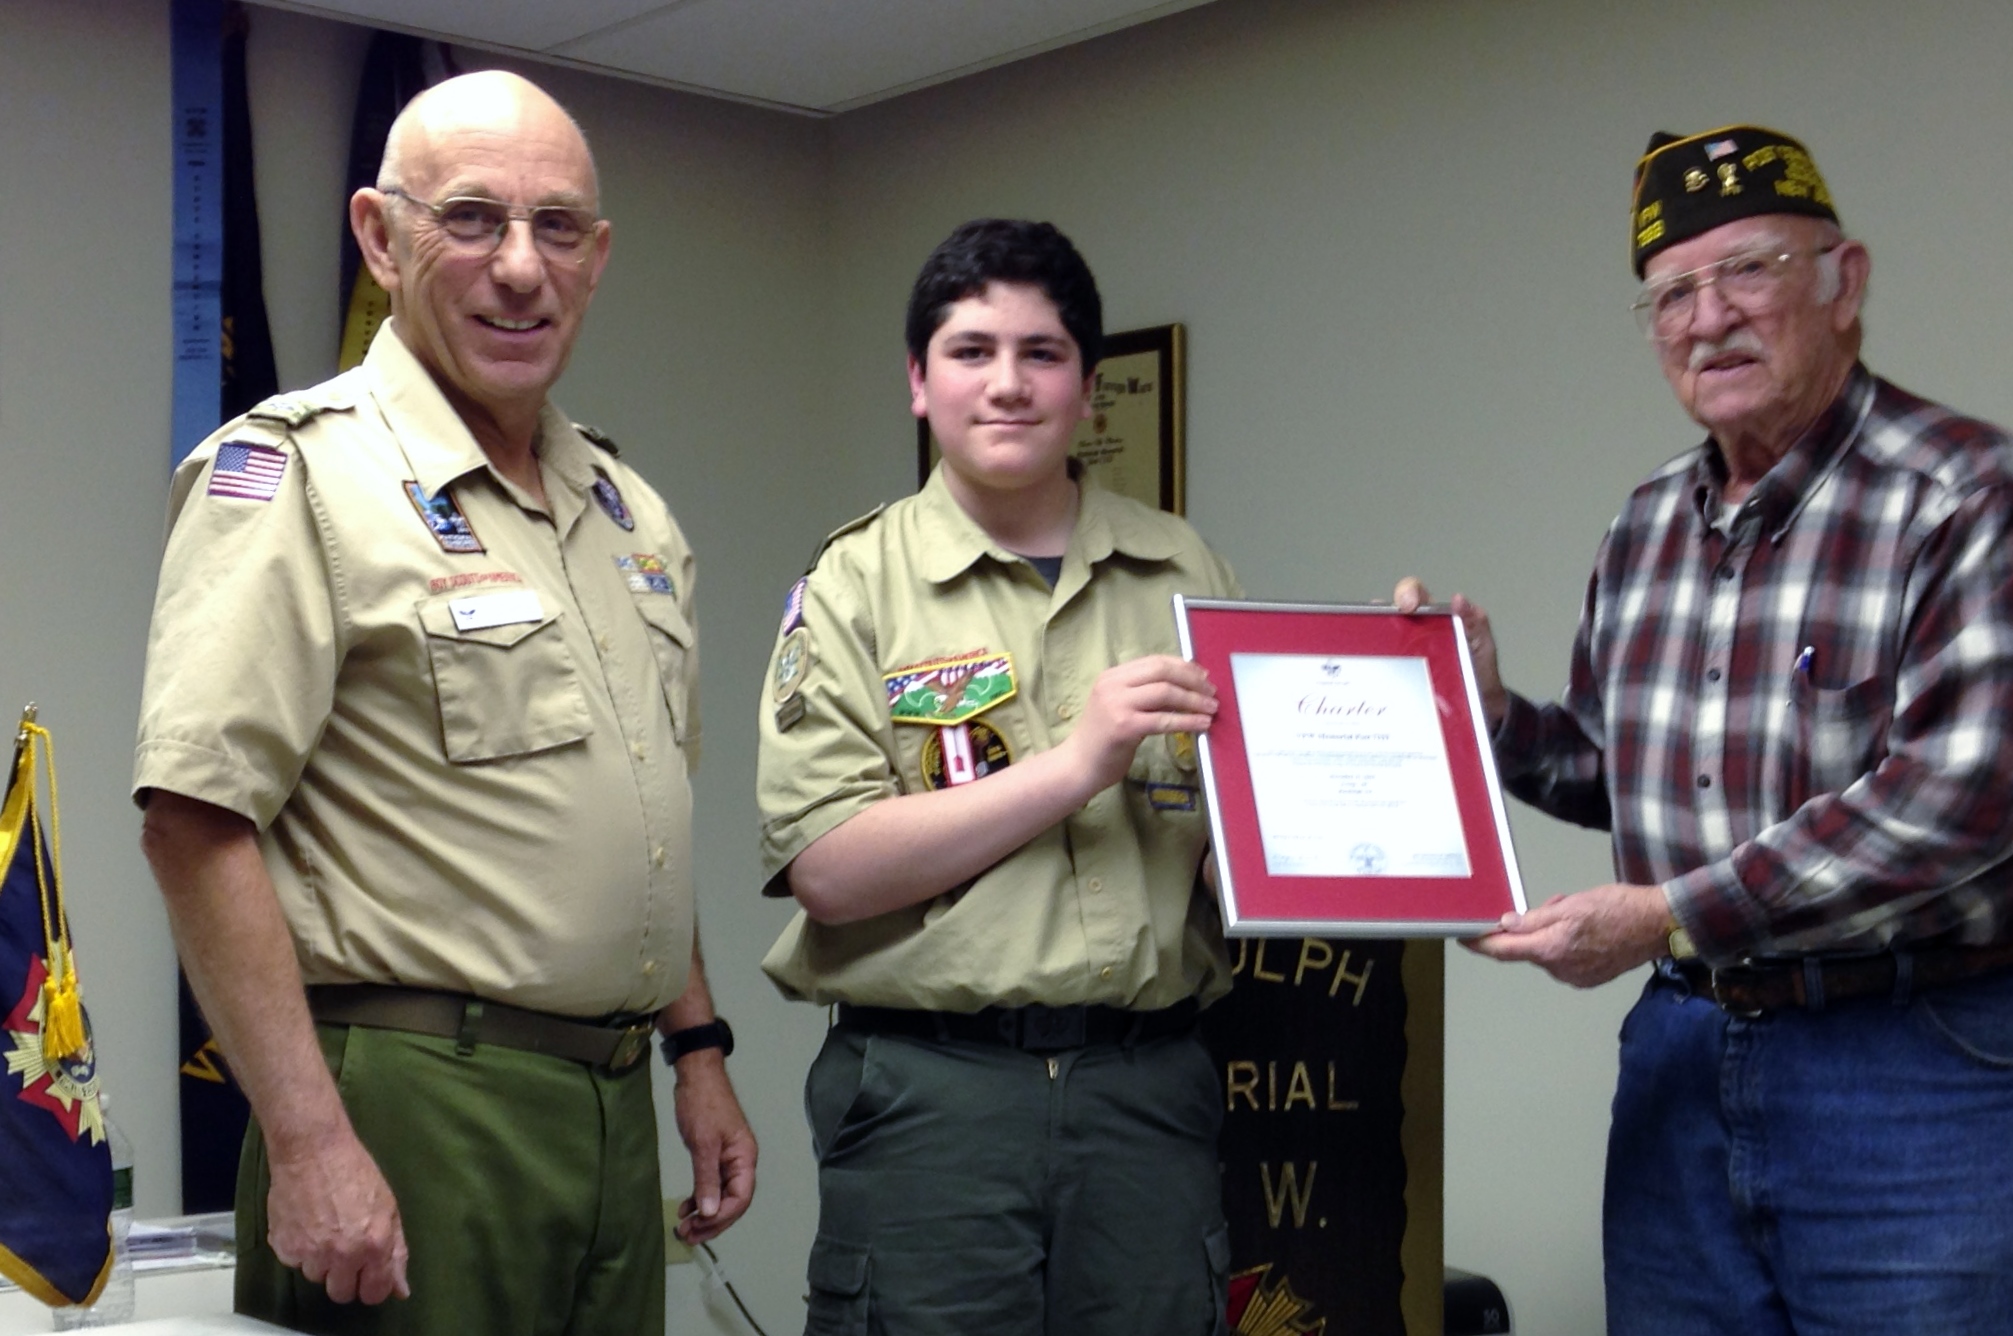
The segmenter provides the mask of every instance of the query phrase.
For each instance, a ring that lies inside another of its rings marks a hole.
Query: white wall
[[[720,1251],[766,1327],[794,1331],[816,1204],[798,1097],[823,1016],[779,1002],[754,968],[784,912],[756,899],[750,719],[781,595],[825,530],[914,482],[900,363],[901,304],[917,263],[953,223],[982,212],[1050,216],[1076,237],[1099,273],[1113,329],[1179,319],[1190,326],[1190,513],[1257,594],[1371,598],[1405,570],[1475,594],[1496,612],[1511,677],[1539,696],[1556,688],[1594,542],[1631,482],[1692,440],[1625,312],[1627,173],[1649,132],[1756,119],[1806,138],[1876,263],[1868,359],[1904,385],[2012,421],[2013,285],[1997,253],[2013,190],[2002,160],[2013,116],[2002,68],[2013,12],[1988,0],[1889,6],[1874,0],[1702,0],[1654,11],[1576,0],[1219,0],[1213,5],[821,124],[554,70],[538,74],[583,120],[599,154],[617,253],[559,400],[612,433],[670,498],[701,554],[708,746],[699,789],[701,912],[715,987],[744,1040],[732,1069],[764,1144],[761,1197]],[[0,711],[36,697],[62,745],[68,873],[108,1081],[139,1146],[142,1212],[174,1206],[172,958],[124,793],[166,485],[169,201],[165,0],[0,0],[0,392]],[[1578,993],[1453,951],[1448,975],[1447,1256],[1504,1284],[1523,1332],[1599,1332],[1598,1199],[1614,1031],[1631,986]],[[335,24],[256,10],[252,68],[271,307],[285,382],[317,380],[334,359],[340,183],[361,35]],[[1605,841],[1520,812],[1516,823],[1527,879],[1539,897],[1604,879]],[[689,1269],[680,1269],[673,1329],[709,1330]]]

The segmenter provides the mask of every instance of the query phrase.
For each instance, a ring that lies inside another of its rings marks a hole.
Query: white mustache
[[[1710,342],[1695,342],[1690,350],[1687,370],[1695,372],[1710,358],[1729,352],[1747,353],[1761,358],[1766,350],[1753,330],[1742,328],[1731,331],[1721,340]]]

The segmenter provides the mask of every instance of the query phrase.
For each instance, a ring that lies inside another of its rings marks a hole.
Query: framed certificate
[[[1106,334],[1103,357],[1094,369],[1090,417],[1078,425],[1070,452],[1099,487],[1174,514],[1185,514],[1184,434],[1185,414],[1185,327],[1173,324]],[[939,453],[926,420],[918,421],[918,487],[926,483]]]
[[[1218,690],[1221,711],[1199,743],[1227,932],[1234,935],[1473,936],[1492,929],[1503,914],[1526,906],[1473,668],[1458,620],[1443,608],[1402,615],[1389,608],[1190,599],[1176,595],[1174,606],[1183,653],[1208,671]]]

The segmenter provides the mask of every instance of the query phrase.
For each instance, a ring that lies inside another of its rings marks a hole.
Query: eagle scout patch
[[[1007,767],[1012,759],[1007,743],[999,732],[981,719],[969,723],[936,728],[925,740],[920,760],[921,777],[926,787],[933,790],[947,788],[974,781]]]
[[[797,579],[787,594],[779,635],[787,635],[803,625],[803,611],[806,587],[808,580],[808,576]]]
[[[220,446],[215,457],[207,491],[212,496],[268,502],[276,495],[286,470],[287,458],[285,452],[262,445],[231,442]]]
[[[593,497],[608,516],[625,531],[634,531],[635,520],[615,484],[604,475],[598,475],[592,489]]]
[[[907,666],[883,675],[892,722],[948,727],[964,723],[1016,694],[1017,688],[1010,654],[981,652]]]
[[[407,481],[402,485],[416,511],[443,550],[455,554],[480,554],[486,551],[465,515],[459,508],[450,488],[443,487],[434,497],[428,498],[418,481]]]
[[[675,587],[662,558],[654,554],[638,553],[616,556],[613,561],[623,574],[630,591],[637,593],[675,594]]]

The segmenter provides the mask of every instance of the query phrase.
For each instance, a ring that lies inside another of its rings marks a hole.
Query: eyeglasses
[[[1742,253],[1648,284],[1631,307],[1640,328],[1653,340],[1669,340],[1684,334],[1694,317],[1699,293],[1708,285],[1717,285],[1721,298],[1747,314],[1757,314],[1767,309],[1780,297],[1789,266],[1797,259],[1825,255],[1836,249],[1835,245],[1813,250],[1760,250]]]
[[[597,219],[591,210],[555,205],[521,207],[479,196],[456,196],[435,204],[415,197],[394,186],[381,191],[429,211],[457,254],[471,259],[488,257],[497,250],[512,221],[521,217],[529,222],[532,239],[539,252],[550,260],[579,263],[586,259]]]

